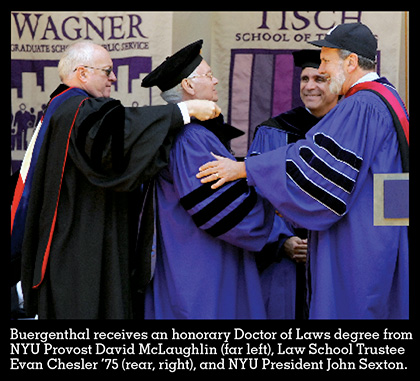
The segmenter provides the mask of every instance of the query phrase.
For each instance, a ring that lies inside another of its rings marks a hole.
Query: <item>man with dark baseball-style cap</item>
[[[325,47],[337,49],[345,49],[362,56],[375,62],[377,47],[377,41],[371,30],[366,25],[359,23],[352,23],[350,24],[344,24],[338,25],[329,31],[323,40],[314,41],[310,41],[311,44],[320,47]]]
[[[309,247],[307,256],[309,319],[409,319],[408,226],[374,226],[374,198],[373,183],[375,174],[408,172],[408,115],[404,105],[394,86],[384,77],[379,77],[375,70],[377,43],[373,34],[367,26],[360,23],[337,25],[322,40],[310,42],[321,48],[319,72],[328,78],[332,92],[346,97],[305,135],[305,139],[270,152],[248,158],[245,163],[232,162],[224,157],[201,166],[199,175],[203,183],[216,180],[216,172],[218,182],[212,185],[213,189],[235,179],[247,177],[249,185],[257,187],[262,195],[271,202],[281,215],[296,224],[309,230]]]
[[[375,37],[368,27],[360,23],[353,23],[339,25],[330,30],[323,40],[311,41],[310,43],[321,48],[321,59],[320,72],[327,75],[330,79],[330,88],[333,93],[344,95],[355,83],[377,80],[379,77],[375,71],[376,65],[375,61],[377,48],[377,41]],[[335,65],[340,62],[343,64]]]

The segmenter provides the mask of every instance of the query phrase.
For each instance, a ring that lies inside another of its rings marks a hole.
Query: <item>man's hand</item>
[[[212,189],[216,189],[221,186],[225,183],[229,181],[233,181],[242,178],[246,178],[246,168],[244,162],[239,162],[223,157],[211,153],[213,157],[215,157],[217,161],[208,162],[199,168],[199,173],[195,176],[198,178],[202,178],[201,183],[206,183],[218,180],[216,183],[211,186]]]
[[[187,107],[189,115],[203,121],[217,117],[221,112],[220,107],[215,103],[211,101],[207,100],[188,100],[184,102]]]
[[[305,263],[307,254],[307,239],[302,239],[296,236],[292,236],[286,240],[283,246],[286,254],[293,260],[298,263]]]

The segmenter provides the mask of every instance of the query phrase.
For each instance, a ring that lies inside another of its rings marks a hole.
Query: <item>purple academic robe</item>
[[[360,91],[341,102],[307,133],[305,139],[267,153],[247,159],[246,164],[249,185],[254,185],[286,218],[310,231],[308,260],[309,272],[309,319],[404,319],[409,317],[408,241],[407,226],[373,226],[373,174],[378,173],[402,173],[401,156],[392,117],[388,109],[378,96],[368,91]],[[390,86],[384,78],[380,80]]]
[[[198,123],[191,123],[185,127],[177,137],[170,154],[170,162],[167,168],[161,171],[156,182],[157,220],[156,265],[153,279],[146,293],[145,306],[145,319],[265,319],[266,315],[262,297],[259,277],[253,254],[243,250],[260,251],[267,242],[276,242],[280,229],[273,227],[274,211],[270,204],[256,193],[253,187],[248,187],[246,180],[235,181],[214,191],[209,184],[202,184],[196,177],[198,167],[213,159],[210,152],[232,158],[234,157],[213,133]]]
[[[306,317],[305,310],[305,264],[298,264],[283,253],[281,257],[271,263],[261,271],[261,286],[268,319],[302,319]],[[308,130],[321,120],[313,115],[303,107],[298,107],[268,120],[258,126],[253,140],[248,152],[248,156],[253,156],[276,149],[303,138]],[[280,235],[279,246],[282,247],[287,239],[292,236],[299,236],[306,239],[307,233],[301,229],[295,229],[282,218],[283,227]]]

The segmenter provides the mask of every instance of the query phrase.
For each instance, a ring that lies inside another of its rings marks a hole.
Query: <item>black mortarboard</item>
[[[312,50],[306,49],[304,50],[296,51],[292,53],[293,55],[294,61],[294,65],[303,69],[307,67],[312,67],[317,69],[320,65],[321,61],[320,60],[320,50]]]
[[[350,23],[348,24],[341,24],[336,26],[328,32],[323,40],[310,41],[308,42],[316,46],[348,50],[349,51],[355,53],[371,60],[375,62],[375,58],[377,50],[377,39],[369,28],[365,25],[361,23]]]
[[[157,86],[162,91],[168,90],[179,84],[182,80],[190,75],[201,62],[203,58],[200,53],[203,42],[203,40],[199,40],[183,48],[171,56],[169,57],[142,80],[141,87],[148,87]]]

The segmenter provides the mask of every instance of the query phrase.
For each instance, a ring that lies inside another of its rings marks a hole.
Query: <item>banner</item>
[[[172,53],[172,12],[48,12],[11,12],[11,147],[12,173],[19,169],[34,129],[39,121],[50,95],[60,83],[57,68],[60,59],[68,45],[80,40],[88,40],[104,46],[109,52],[113,61],[114,72],[118,80],[113,84],[112,97],[120,100],[126,106],[139,106],[162,103],[158,90],[141,88],[140,84],[143,77]]]
[[[400,12],[325,11],[288,11],[272,12],[263,11],[259,12],[217,12],[213,15],[211,67],[219,81],[218,90],[219,104],[228,116],[228,122],[244,131],[245,135],[232,141],[232,149],[238,157],[245,156],[257,125],[271,117],[303,104],[299,96],[300,69],[294,66],[292,52],[301,49],[318,49],[307,41],[322,39],[331,28],[342,23],[361,22],[369,26],[378,39],[377,70],[380,75],[384,75],[394,84],[404,97],[404,90],[400,84],[400,74],[404,67],[404,48],[402,35],[404,14]]]
[[[11,12],[11,145],[12,173],[18,169],[33,131],[52,92],[59,83],[57,64],[67,46],[77,40],[89,40],[104,46],[110,53],[118,80],[113,85],[112,97],[120,99],[125,106],[139,106],[164,103],[157,88],[145,89],[140,87],[142,78],[175,51],[200,38],[204,39],[203,56],[210,65],[214,74],[219,80],[217,87],[220,105],[226,121],[245,131],[245,135],[232,141],[232,147],[238,157],[245,156],[256,126],[270,117],[300,105],[299,86],[300,69],[294,68],[292,54],[294,50],[317,48],[306,42],[323,38],[331,28],[342,23],[359,22],[367,24],[378,38],[378,73],[388,78],[396,86],[406,103],[408,94],[407,12],[323,11],[189,12],[60,12]]]

